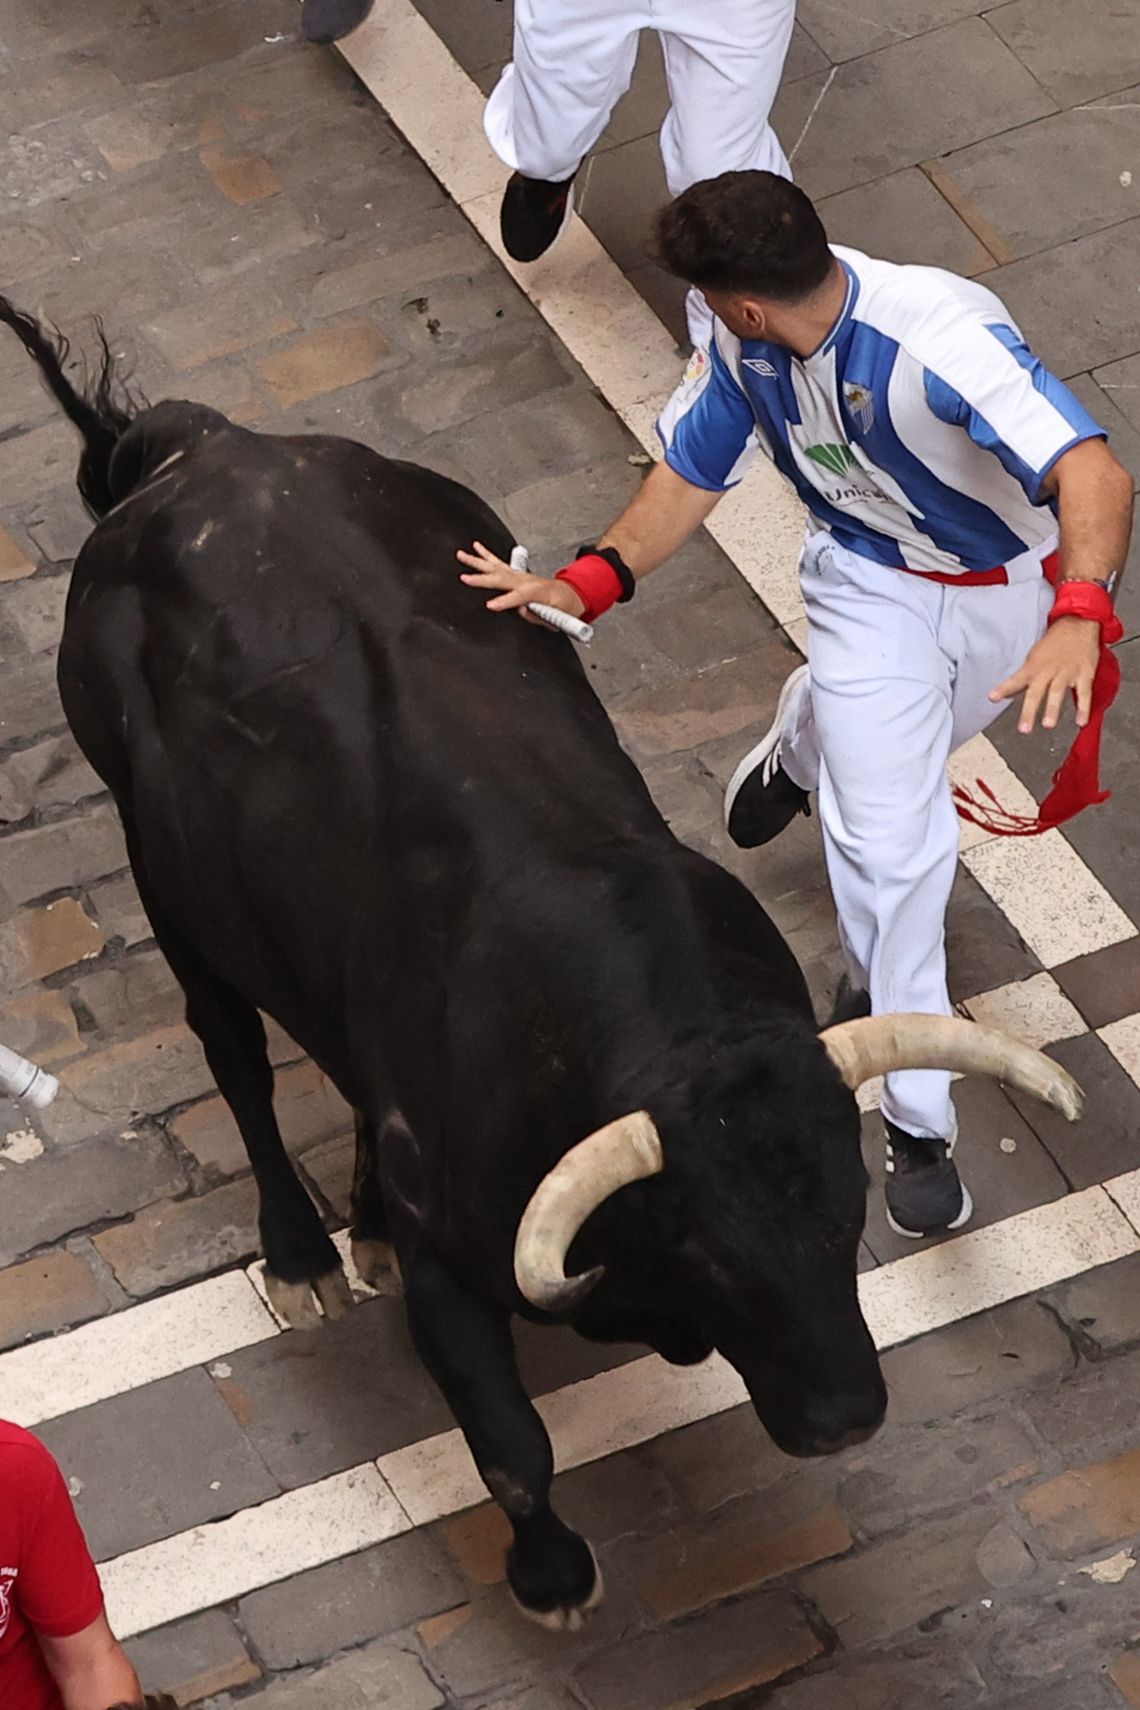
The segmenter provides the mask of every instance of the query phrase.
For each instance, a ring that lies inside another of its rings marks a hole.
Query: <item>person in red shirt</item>
[[[4,1710],[108,1710],[145,1704],[137,1674],[114,1636],[107,1621],[99,1579],[58,1465],[45,1447],[26,1430],[0,1420],[0,1703]]]

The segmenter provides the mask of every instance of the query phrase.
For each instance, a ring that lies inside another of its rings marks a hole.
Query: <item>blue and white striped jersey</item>
[[[1033,355],[999,299],[984,286],[935,268],[894,265],[836,246],[849,282],[845,306],[827,340],[806,360],[768,342],[740,342],[718,320],[708,356],[697,355],[658,423],[669,466],[696,486],[717,492],[735,486],[758,451],[767,454],[796,487],[817,527],[829,530],[846,547],[884,565],[947,573],[995,568],[1055,542],[1058,522],[1041,484],[1059,456],[1073,444],[1105,433],[1071,392]]]

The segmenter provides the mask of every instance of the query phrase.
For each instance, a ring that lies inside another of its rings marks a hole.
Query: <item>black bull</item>
[[[644,1342],[673,1362],[696,1362],[718,1349],[741,1374],[768,1432],[791,1454],[823,1454],[870,1435],[884,1417],[885,1387],[855,1289],[865,1189],[856,1103],[816,1030],[805,982],[787,945],[744,885],[672,837],[567,643],[514,618],[493,619],[458,581],[455,548],[477,537],[505,557],[512,539],[481,500],[445,478],[337,438],[255,435],[203,406],[169,402],[136,416],[114,404],[108,367],[89,401],[70,390],[52,343],[6,305],[1,307],[86,439],[79,484],[99,521],[76,563],[60,655],[59,688],[76,740],[115,796],[141,897],[219,1086],[239,1123],[257,1181],[271,1294],[291,1323],[316,1321],[313,1293],[334,1313],[346,1300],[337,1254],[281,1145],[259,1009],[276,1018],[359,1113],[353,1233],[362,1274],[376,1281],[393,1245],[416,1347],[455,1413],[486,1483],[514,1525],[509,1581],[527,1612],[554,1623],[573,1621],[601,1589],[589,1548],[550,1509],[551,1443],[517,1376],[511,1314],[565,1318],[589,1338]]]

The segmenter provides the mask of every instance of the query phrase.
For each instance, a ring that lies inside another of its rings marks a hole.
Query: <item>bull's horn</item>
[[[640,1111],[611,1122],[574,1146],[540,1182],[521,1217],[516,1240],[514,1262],[516,1280],[523,1297],[547,1312],[567,1311],[584,1298],[602,1277],[602,1266],[568,1279],[565,1274],[565,1261],[570,1245],[590,1214],[620,1187],[662,1172],[664,1164],[661,1142],[654,1123],[646,1112]]]
[[[919,1014],[891,1014],[847,1021],[826,1029],[819,1037],[848,1087],[854,1090],[874,1076],[907,1069],[936,1069],[993,1076],[1057,1109],[1070,1121],[1078,1120],[1084,1108],[1084,1095],[1078,1084],[1061,1066],[1042,1053],[1004,1033],[961,1018]]]

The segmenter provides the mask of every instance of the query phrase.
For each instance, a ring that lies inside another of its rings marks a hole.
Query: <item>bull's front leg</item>
[[[515,1538],[507,1558],[507,1578],[522,1613],[549,1629],[575,1630],[602,1598],[601,1573],[588,1543],[559,1519],[549,1503],[554,1457],[545,1427],[521,1384],[511,1332],[509,1313],[460,1286],[434,1254],[420,1246],[404,1265],[405,1298],[412,1335],[420,1355],[451,1408],[488,1490],[511,1522]]]

